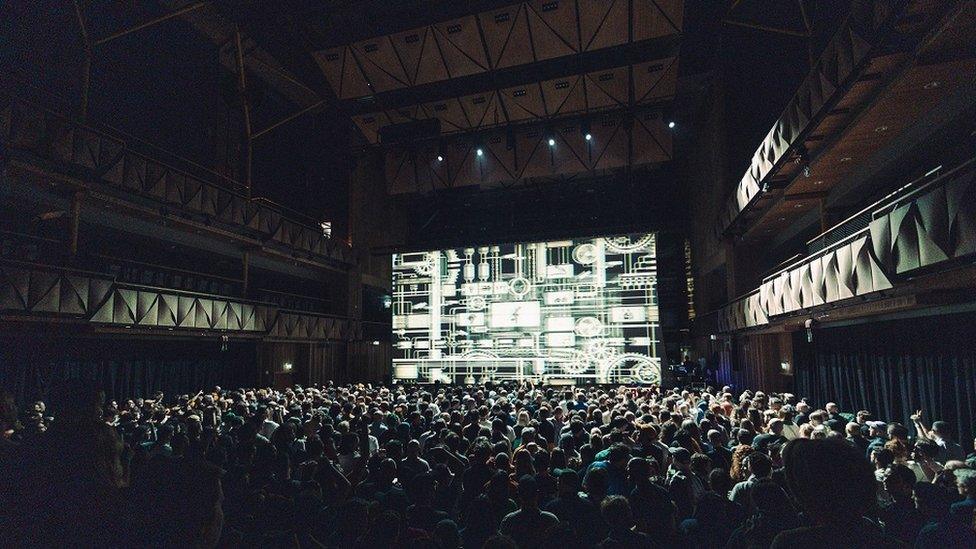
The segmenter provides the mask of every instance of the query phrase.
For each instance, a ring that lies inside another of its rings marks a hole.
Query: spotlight
[[[676,125],[677,124],[673,121],[669,121],[668,124],[668,128],[670,129],[674,129]]]
[[[586,133],[584,137],[586,141],[590,141],[592,139],[592,135],[590,133]]]
[[[553,138],[549,138],[551,139],[548,139],[548,144],[550,147],[554,147],[555,145],[555,141]]]
[[[484,153],[482,149],[480,148],[479,147],[476,151],[476,153],[478,157],[482,157]]]
[[[439,155],[436,158],[438,162],[443,162],[443,156]]]

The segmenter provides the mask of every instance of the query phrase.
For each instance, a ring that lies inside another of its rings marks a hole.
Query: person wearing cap
[[[888,440],[887,435],[887,423],[880,421],[868,421],[867,424],[869,431],[869,443],[866,452],[867,457],[870,458],[874,451],[882,449]]]
[[[538,487],[535,479],[529,475],[523,475],[518,482],[519,509],[507,515],[502,521],[500,531],[514,540],[519,548],[532,548],[541,546],[546,539],[546,531],[559,522],[557,516],[551,513],[540,509],[538,503]]]
[[[944,463],[951,460],[965,460],[966,454],[962,446],[952,440],[951,426],[948,422],[942,421],[936,421],[932,423],[931,429],[927,429],[922,422],[922,411],[920,410],[911,416],[911,418],[920,438],[925,438],[930,440],[936,444],[939,448],[938,452],[934,459],[940,463]]]
[[[606,533],[606,527],[601,519],[599,509],[593,502],[580,497],[581,481],[579,474],[574,469],[558,469],[553,472],[557,479],[557,496],[544,506],[544,510],[553,514],[562,522],[570,525],[584,546],[590,547],[602,540]]]

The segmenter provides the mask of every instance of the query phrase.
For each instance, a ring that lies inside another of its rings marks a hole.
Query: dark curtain
[[[880,419],[911,425],[910,414],[923,409],[926,425],[938,419],[950,422],[962,445],[972,449],[976,416],[976,314],[957,314],[816,330],[813,344],[807,344],[805,333],[798,332],[794,338],[797,394],[811,398],[818,407],[832,400],[848,411],[869,410]]]
[[[255,344],[251,342],[229,342],[225,351],[221,349],[221,342],[215,338],[201,341],[94,339],[0,337],[0,387],[12,393],[21,406],[38,399],[44,399],[51,388],[66,379],[82,379],[93,383],[104,391],[107,399],[116,400],[148,396],[161,390],[167,398],[216,386],[229,387],[252,386],[260,380],[255,358]]]

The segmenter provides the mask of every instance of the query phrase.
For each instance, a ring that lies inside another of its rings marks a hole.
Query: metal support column
[[[70,207],[69,228],[69,249],[70,257],[74,258],[77,256],[79,237],[80,215],[82,202],[84,198],[84,191],[76,191],[72,196]]]
[[[252,130],[250,112],[247,95],[246,78],[241,34],[239,30],[235,32],[235,40],[238,76],[239,91],[242,105],[242,111],[244,122],[244,143],[245,147],[244,170],[244,181],[246,189],[246,196],[249,201],[252,195],[252,156],[253,152],[252,139]]]

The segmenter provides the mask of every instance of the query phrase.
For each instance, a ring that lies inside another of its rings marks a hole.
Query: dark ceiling
[[[275,130],[255,144],[254,177],[257,192],[317,216],[343,217],[352,146],[361,146],[362,138],[350,121],[348,104],[340,103],[314,59],[314,51],[513,4],[509,1],[340,0],[217,0],[200,9],[198,15],[212,15],[239,27],[250,43],[271,55],[286,73],[315,92],[324,105]],[[220,47],[181,16],[119,38],[97,49],[93,57],[90,118],[117,127],[130,135],[224,173],[234,173],[233,156],[225,148],[239,122],[234,97],[235,77],[219,60]],[[674,117],[682,117],[683,131],[694,132],[697,99],[680,96],[683,82],[699,82],[699,75],[710,73],[725,88],[728,104],[750,106],[728,110],[730,174],[741,173],[755,147],[809,68],[809,53],[817,54],[849,3],[840,0],[767,2],[758,0],[714,1],[686,0],[680,50],[680,72]],[[69,110],[78,104],[83,47],[73,3],[65,0],[4,2],[0,19],[0,44],[0,66],[33,88],[36,98]],[[120,3],[110,0],[78,0],[91,37],[103,37],[193,2],[172,0]],[[253,112],[256,127],[266,127],[301,108],[276,89],[253,78],[255,89]],[[811,39],[797,37],[809,24]]]

